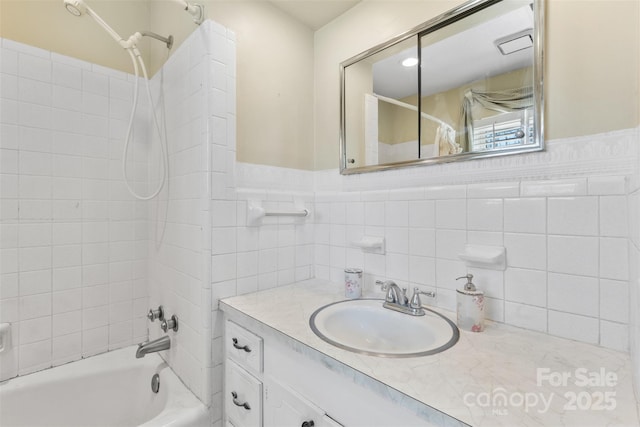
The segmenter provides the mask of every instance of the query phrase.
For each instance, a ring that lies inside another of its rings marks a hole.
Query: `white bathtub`
[[[135,359],[135,346],[114,351],[0,383],[0,427],[17,426],[41,427],[46,426],[102,426],[106,427],[135,426],[181,426],[206,426],[210,424],[206,407],[187,389],[157,354],[149,354],[141,359]],[[151,391],[151,379],[156,372],[160,377],[160,388],[157,394]]]

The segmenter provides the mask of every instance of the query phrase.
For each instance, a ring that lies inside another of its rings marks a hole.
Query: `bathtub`
[[[89,358],[0,383],[0,427],[17,426],[41,427],[46,426],[102,426],[106,427],[127,426],[210,426],[207,409],[183,384],[163,360],[156,354],[150,354],[141,359],[135,359],[136,346],[132,346]],[[156,372],[160,377],[160,385],[158,394],[151,391],[151,379]]]

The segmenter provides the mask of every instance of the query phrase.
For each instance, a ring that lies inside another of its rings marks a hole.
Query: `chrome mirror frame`
[[[400,42],[427,32],[435,31],[485,8],[505,0],[471,0],[383,43],[376,46],[345,61],[340,64],[340,149],[339,158],[341,174],[346,175],[388,170],[417,166],[447,163],[477,159],[541,151],[545,150],[544,137],[544,105],[543,82],[544,56],[545,0],[533,0],[534,23],[533,34],[533,87],[534,109],[535,114],[533,126],[534,130],[534,143],[529,147],[524,147],[513,149],[503,149],[484,152],[466,152],[444,156],[358,167],[348,168],[348,161],[346,151],[346,103],[345,68]]]

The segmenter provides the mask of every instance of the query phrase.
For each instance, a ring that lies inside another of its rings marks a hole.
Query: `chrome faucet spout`
[[[148,341],[139,344],[136,353],[136,358],[142,358],[147,354],[161,351],[170,349],[171,346],[170,337],[166,335],[152,341]]]

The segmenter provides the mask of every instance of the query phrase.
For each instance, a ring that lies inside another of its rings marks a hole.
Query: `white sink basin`
[[[459,330],[452,321],[435,312],[425,308],[425,316],[413,316],[383,308],[383,301],[375,299],[359,299],[342,301],[324,306],[314,312],[309,320],[310,326],[314,333],[325,341],[337,347],[359,353],[384,357],[415,357],[433,354],[446,350],[455,344],[459,337]]]

